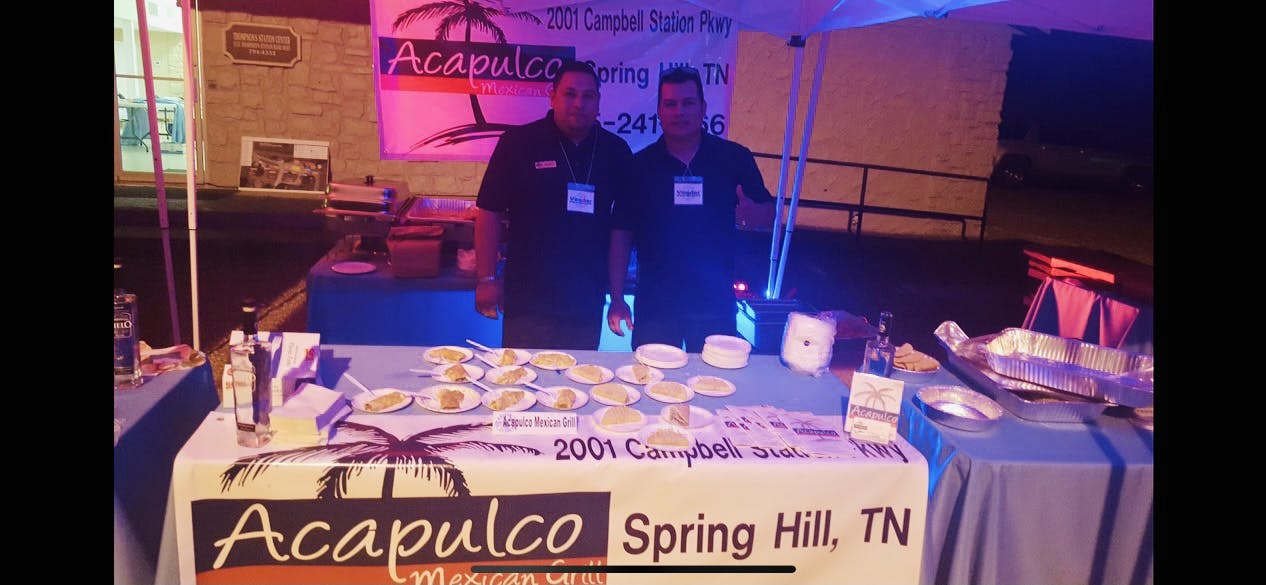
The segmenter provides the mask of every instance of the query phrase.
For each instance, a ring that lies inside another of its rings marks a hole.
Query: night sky
[[[1153,42],[1115,37],[1058,31],[1045,32],[1024,28],[1025,33],[1012,38],[1013,55],[1002,111],[1003,125],[1037,124],[1042,127],[1058,127],[1060,131],[1098,142],[1098,146],[1151,154],[1153,138],[1154,76]]]

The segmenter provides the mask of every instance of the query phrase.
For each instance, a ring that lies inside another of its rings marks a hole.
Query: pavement
[[[843,310],[875,321],[882,309],[894,312],[893,341],[907,342],[935,356],[942,354],[931,332],[944,320],[954,320],[971,336],[1020,325],[1038,281],[1029,275],[1024,248],[1039,245],[1081,255],[1129,274],[1151,291],[1154,245],[1152,198],[1063,189],[993,189],[989,192],[988,225],[984,240],[934,239],[851,234],[844,232],[801,229],[794,232],[782,292],[817,310]],[[238,327],[240,300],[248,295],[265,302],[262,329],[306,331],[306,274],[311,265],[344,240],[342,235],[326,229],[319,196],[198,190],[195,247],[197,259],[198,343],[194,343],[189,227],[185,189],[166,189],[169,224],[166,241],[160,226],[158,196],[152,186],[115,186],[114,256],[124,259],[119,282],[138,294],[140,338],[156,349],[185,342],[207,353],[218,377],[226,352],[228,332]],[[761,288],[768,269],[769,232],[744,233],[737,254],[740,275]]]

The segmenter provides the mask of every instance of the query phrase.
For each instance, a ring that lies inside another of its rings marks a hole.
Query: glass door
[[[115,127],[115,183],[154,183],[154,168],[153,152],[160,152],[165,183],[183,185],[187,168],[186,148],[189,144],[185,118],[185,107],[192,107],[185,93],[185,51],[181,9],[178,3],[147,0],[145,4],[156,101],[157,125],[151,129],[149,123],[140,25],[136,14],[137,6],[135,0],[114,0],[114,54],[116,122]]]

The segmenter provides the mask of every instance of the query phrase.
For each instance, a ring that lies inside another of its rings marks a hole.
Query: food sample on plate
[[[576,364],[575,358],[567,354],[556,352],[539,352],[531,359],[531,363],[537,366],[550,369],[566,369]]]
[[[470,379],[464,366],[460,364],[455,364],[448,367],[443,370],[443,377],[447,380],[453,382],[468,382]]]
[[[516,367],[503,371],[494,381],[495,383],[501,385],[512,385],[516,384],[521,380],[529,375],[529,371],[522,367]]]
[[[698,376],[693,385],[696,390],[701,390],[707,392],[724,392],[729,390],[729,386],[726,381],[720,378],[712,376]]]
[[[427,355],[433,359],[448,362],[461,362],[466,359],[466,355],[461,352],[451,348],[445,347],[439,347],[428,351]]]
[[[503,390],[497,398],[490,401],[488,405],[492,410],[503,410],[518,404],[525,394],[523,390]]]
[[[634,364],[631,369],[634,380],[639,384],[647,384],[652,378],[651,370],[648,366],[641,364]]]
[[[668,422],[684,427],[690,427],[690,406],[683,404],[670,405],[666,408],[667,418]]]
[[[683,401],[687,400],[687,387],[678,382],[666,381],[662,381],[652,385],[647,388],[648,392],[659,396],[676,400]]]
[[[451,410],[460,408],[465,395],[463,391],[445,388],[440,390],[435,395],[441,409],[447,410]]]
[[[600,423],[604,426],[609,426],[643,422],[644,416],[641,412],[627,406],[614,406],[608,408],[601,418]]]
[[[408,399],[403,393],[397,392],[390,392],[390,393],[379,396],[364,403],[363,409],[368,412],[378,412],[392,407]]]
[[[664,427],[660,427],[648,436],[646,442],[648,445],[666,447],[690,447],[690,442],[689,438],[682,434],[669,428]]]
[[[554,407],[560,409],[571,409],[575,402],[577,397],[575,390],[569,388],[564,388],[556,393],[555,398]]]
[[[928,355],[914,349],[910,343],[904,343],[896,348],[893,361],[894,367],[915,372],[928,372],[937,370],[940,366],[939,361]]]
[[[629,397],[628,393],[623,386],[615,383],[608,383],[595,386],[592,391],[594,396],[606,399],[617,404],[627,404]]]
[[[517,352],[513,349],[504,349],[498,354],[497,363],[498,366],[508,366],[515,365],[517,358]]]
[[[586,364],[575,367],[570,370],[574,376],[590,383],[597,383],[601,382],[604,376],[602,371],[598,366],[591,364]]]

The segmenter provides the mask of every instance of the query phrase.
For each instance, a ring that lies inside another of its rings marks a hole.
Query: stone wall
[[[334,182],[354,182],[367,175],[408,185],[410,193],[452,197],[474,197],[486,163],[380,160],[369,25],[208,10],[202,12],[206,171],[200,181],[216,188],[237,186],[242,136],[330,141]],[[911,19],[899,22],[832,32],[809,153],[814,158],[980,176],[990,173],[1010,51],[1010,27],[960,21]],[[729,137],[758,152],[781,154],[794,54],[782,39],[765,33],[741,32]],[[980,215],[985,199],[985,183],[872,171],[867,184],[867,204]],[[224,51],[224,28],[238,22],[292,27],[301,37],[302,60],[290,68],[232,64]],[[843,202],[859,201],[861,170],[812,163],[806,170],[801,198]],[[946,222],[888,217],[866,215],[865,232],[957,237],[959,227]],[[813,35],[806,47],[793,150],[796,154],[821,35]],[[836,212],[800,209],[796,226],[845,230],[848,216]],[[779,160],[759,160],[769,189],[777,192]]]

